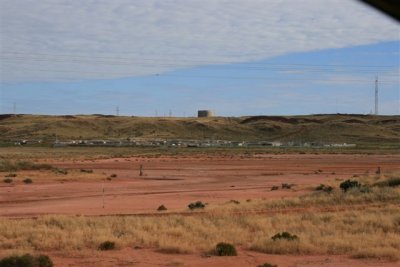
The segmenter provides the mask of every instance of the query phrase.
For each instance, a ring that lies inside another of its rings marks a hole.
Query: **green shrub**
[[[30,178],[27,178],[22,181],[26,184],[30,184],[34,181]]]
[[[218,256],[237,256],[237,252],[235,248],[232,244],[222,242],[217,244],[215,249]]]
[[[5,183],[12,183],[13,181],[14,180],[10,178],[6,178],[2,181]]]
[[[188,206],[188,208],[192,210],[195,209],[203,209],[205,206],[205,204],[200,201],[196,201],[198,202],[190,203]]]
[[[168,209],[162,204],[163,205],[160,205],[157,209],[157,211],[164,211]]]
[[[276,265],[268,263],[265,263],[261,265],[256,266],[259,267],[279,267]]]
[[[115,242],[110,241],[106,241],[102,243],[101,243],[98,248],[99,250],[103,250],[103,251],[107,250],[111,250],[115,249]]]
[[[340,188],[345,192],[346,192],[350,189],[353,188],[357,188],[361,187],[361,185],[358,181],[354,180],[347,180],[345,181],[340,184]]]
[[[292,241],[297,240],[299,239],[297,235],[293,235],[287,232],[284,232],[276,234],[270,238],[275,241],[278,240],[282,239]]]
[[[25,255],[17,256],[12,256],[6,257],[0,260],[0,267],[53,267],[53,263],[49,257],[45,255],[40,255],[36,257],[33,256],[29,254],[23,254]]]

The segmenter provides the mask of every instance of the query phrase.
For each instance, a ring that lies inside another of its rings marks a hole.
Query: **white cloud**
[[[331,48],[337,48],[399,39],[399,26],[394,21],[355,1],[345,0],[200,0],[148,0],[144,1],[118,0],[109,1],[105,0],[68,1],[64,0],[0,0],[1,15],[0,34],[1,42],[0,67],[1,81],[6,82],[45,81],[56,81],[74,79],[103,79],[156,74],[177,69],[209,64],[252,61],[289,53]]]

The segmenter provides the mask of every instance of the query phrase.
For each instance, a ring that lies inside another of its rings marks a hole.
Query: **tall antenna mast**
[[[16,115],[17,109],[15,101],[13,104],[13,114]]]
[[[379,111],[378,113],[378,76],[376,76],[375,85],[375,115],[378,115]]]
[[[119,116],[119,106],[117,106],[116,109],[116,116]]]

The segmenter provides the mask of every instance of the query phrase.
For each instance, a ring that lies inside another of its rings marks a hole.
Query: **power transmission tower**
[[[378,115],[379,111],[378,113],[378,76],[376,76],[375,85],[375,115]]]
[[[13,114],[16,115],[17,109],[16,103],[14,101],[13,106]]]
[[[119,110],[120,112],[119,107],[120,106],[117,106],[116,109],[116,116],[119,116]]]

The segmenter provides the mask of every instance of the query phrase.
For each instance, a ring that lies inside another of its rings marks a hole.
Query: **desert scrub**
[[[392,177],[394,178],[390,178],[384,181],[377,182],[373,185],[375,186],[382,187],[395,187],[400,186],[400,177]]]
[[[80,169],[80,172],[85,173],[93,173],[93,170],[91,169]]]
[[[330,193],[333,191],[333,187],[332,186],[328,186],[323,184],[321,184],[314,189],[317,191],[321,191],[325,192]]]
[[[289,232],[281,232],[283,233],[278,233],[271,237],[272,240],[274,241],[283,239],[286,240],[290,241],[299,240],[299,239],[297,235],[290,234]]]
[[[161,205],[157,208],[157,211],[166,211],[167,209],[163,204]]]
[[[215,250],[216,255],[221,256],[237,256],[237,252],[235,246],[231,244],[222,242],[221,242],[216,245]]]
[[[278,254],[343,254],[361,257],[365,256],[393,259],[397,259],[400,241],[400,234],[398,230],[400,225],[400,213],[397,206],[389,204],[379,208],[367,207],[360,211],[354,210],[350,206],[348,211],[338,211],[327,213],[315,211],[310,213],[274,214],[266,216],[262,214],[249,214],[237,216],[227,213],[205,213],[188,216],[171,215],[165,216],[129,216],[121,217],[111,216],[97,217],[75,216],[40,216],[35,219],[18,219],[0,218],[0,250],[7,249],[30,249],[34,251],[43,251],[50,250],[65,251],[87,249],[98,249],[99,245],[106,240],[116,240],[121,248],[136,246],[149,247],[164,251],[169,251],[177,253],[204,252],[215,251],[215,245],[221,241],[237,246],[262,252]],[[271,236],[284,231],[291,233],[301,233],[300,241],[290,241],[283,239],[272,240]],[[238,208],[242,205],[229,204]]]
[[[33,162],[29,161],[14,161],[14,162],[7,160],[0,160],[0,172],[13,172],[21,170],[50,170],[54,167],[48,164],[37,164]]]
[[[351,189],[353,188],[357,188],[361,187],[361,185],[358,181],[354,180],[347,180],[345,181],[340,184],[340,188],[345,192],[346,192]]]
[[[265,263],[261,265],[256,266],[259,267],[279,267],[276,265],[268,263]]]
[[[67,175],[68,173],[69,172],[65,169],[58,168],[54,168],[53,171],[54,173],[58,174]]]
[[[7,178],[3,179],[3,182],[6,183],[12,183],[13,181],[14,180],[10,178]]]
[[[191,210],[198,209],[202,209],[204,208],[206,204],[200,201],[196,201],[198,202],[190,203],[188,206],[189,209]]]
[[[30,184],[33,183],[33,180],[30,178],[26,178],[22,181],[26,184]]]
[[[53,267],[53,263],[51,259],[46,255],[40,255],[35,257],[29,254],[26,254],[18,256],[18,255],[6,257],[0,260],[0,267]]]
[[[109,241],[105,241],[103,242],[99,245],[98,249],[103,251],[108,250],[114,250],[115,248],[115,242]]]

